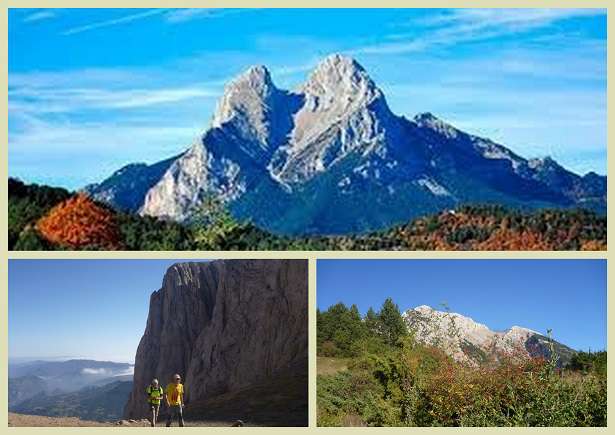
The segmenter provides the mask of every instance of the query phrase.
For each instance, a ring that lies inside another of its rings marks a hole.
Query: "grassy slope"
[[[317,375],[331,375],[348,369],[349,358],[342,358],[328,357],[318,356],[317,359]]]

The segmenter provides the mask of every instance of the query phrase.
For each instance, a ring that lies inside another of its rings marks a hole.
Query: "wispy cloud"
[[[127,369],[118,373],[114,374],[114,376],[119,376],[134,375],[134,364]]]
[[[179,8],[177,9],[169,10],[165,15],[166,20],[171,23],[180,23],[197,19],[208,18],[214,18],[243,13],[257,11],[263,9],[251,8]]]
[[[462,8],[449,10],[441,15],[435,15],[424,20],[423,22],[428,25],[432,25],[469,24],[478,27],[488,27],[507,26],[508,30],[533,28],[548,25],[560,20],[579,17],[602,15],[606,13],[606,9],[586,8],[567,9],[565,8],[544,8],[540,9],[520,8],[512,8],[480,9]]]
[[[152,79],[151,71],[143,70],[135,68],[124,68],[119,67],[95,68],[82,68],[70,70],[48,71],[42,71],[34,70],[26,72],[11,72],[9,75],[9,89],[22,87],[31,88],[51,88],[53,89],[78,86],[85,87],[100,85],[102,83],[108,84],[117,83],[137,83]]]
[[[222,93],[224,81],[217,80],[199,81],[192,76],[188,79],[174,72],[172,67],[167,68],[114,68],[84,69],[50,72],[12,73],[9,78],[8,96],[10,114],[59,114],[63,113],[80,115],[86,112],[96,111],[107,116],[124,116],[124,111],[135,109],[154,108],[164,110],[164,105],[201,101],[216,98]],[[147,88],[141,85],[147,81]]]
[[[166,13],[169,9],[148,9],[147,11],[132,14],[113,19],[100,21],[80,26],[74,27],[62,32],[63,35],[72,35],[101,28],[125,24]]]
[[[19,126],[9,133],[10,151],[10,158],[14,161],[22,156],[29,162],[35,154],[40,159],[58,160],[59,155],[63,160],[68,155],[78,158],[86,157],[97,161],[96,165],[108,164],[110,170],[114,160],[117,166],[117,160],[136,161],[143,161],[142,147],[146,148],[154,160],[175,154],[179,150],[183,150],[200,132],[199,127],[188,124],[168,124],[114,120],[108,122],[102,121],[84,121],[76,122],[66,118],[60,118],[49,120],[25,114],[14,114],[13,123]],[[100,158],[101,154],[106,157],[103,163]],[[75,172],[82,168],[74,168]]]
[[[387,42],[364,46],[349,51],[353,53],[382,54],[396,54],[423,51],[437,46],[441,47],[454,45],[459,43],[481,41],[544,27],[565,19],[602,15],[607,12],[603,9],[453,9],[437,15],[411,21],[411,25],[424,27],[425,31],[418,36],[414,33],[403,34],[395,33],[392,42]]]
[[[219,96],[219,91],[208,87],[195,85],[190,87],[178,88],[137,89],[115,90],[91,88],[52,89],[28,88],[22,88],[9,90],[9,107],[12,112],[59,113],[76,112],[92,109],[133,109],[178,102],[198,98],[211,98]]]
[[[30,13],[23,18],[22,22],[27,23],[31,23],[56,17],[56,13],[52,10],[48,9],[41,9],[43,10],[38,10],[34,12]]]
[[[206,17],[210,17],[216,14],[216,9],[206,8],[183,8],[170,11],[166,13],[165,17],[168,22],[175,23],[179,23],[192,20]]]
[[[97,368],[99,369],[93,368],[83,368],[82,370],[82,374],[91,375],[96,375],[100,376],[105,375],[111,374],[109,373],[111,372],[104,368]]]
[[[246,12],[259,10],[254,8],[240,9],[208,8],[159,8],[157,9],[149,9],[142,12],[127,15],[112,19],[99,21],[71,28],[61,33],[64,35],[72,35],[107,27],[126,24],[145,19],[157,16],[162,16],[169,23],[182,23],[198,19],[213,18]]]
[[[63,169],[39,177],[40,181],[58,183],[74,188],[99,180],[130,161],[154,161],[177,154],[186,148],[203,130],[215,99],[223,90],[222,84],[178,78],[174,70],[165,71],[156,69],[126,69],[121,68],[73,70],[43,73],[35,72],[11,75],[9,82],[9,156],[13,175],[30,178],[45,165]],[[57,158],[69,155],[81,162],[78,168],[69,168]],[[141,85],[147,82],[147,88]]]
[[[115,372],[115,370],[106,368],[84,368],[81,370],[82,374],[88,375],[105,376],[113,376],[113,377],[117,376],[134,375],[134,366],[130,366],[130,367],[124,370]]]

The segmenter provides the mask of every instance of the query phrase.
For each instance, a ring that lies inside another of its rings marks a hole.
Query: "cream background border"
[[[7,8],[16,7],[239,7],[301,8],[362,7],[467,7],[587,7],[608,8],[609,1],[526,0],[490,2],[486,1],[433,0],[427,3],[414,0],[381,0],[377,2],[362,0],[286,0],[241,1],[223,0],[203,1],[193,0],[155,1],[139,0],[46,0],[5,0],[0,7],[0,25],[3,42],[0,46],[0,56],[3,66],[0,76],[0,87],[3,97],[0,103],[0,124],[3,134],[0,157],[0,179],[3,183],[0,192],[0,274],[2,278],[0,292],[0,350],[0,431],[21,434],[74,432],[85,433],[99,433],[104,430],[127,431],[138,433],[152,433],[150,428],[7,428],[7,418],[8,304],[8,259],[50,259],[55,258],[78,259],[96,258],[100,259],[195,258],[309,258],[309,362],[310,366],[309,397],[309,428],[242,428],[242,433],[348,433],[356,431],[374,433],[403,433],[418,432],[441,433],[455,431],[489,433],[503,432],[528,433],[584,433],[593,432],[607,433],[607,428],[367,428],[316,428],[316,333],[315,318],[316,296],[316,258],[408,258],[425,259],[448,258],[508,258],[542,259],[547,258],[609,258],[608,252],[359,252],[317,251],[197,252],[153,251],[131,252],[7,252],[7,193],[6,182],[8,175],[8,32]],[[611,375],[608,382],[609,404],[615,399],[613,379],[615,366],[615,359],[611,357],[607,366]],[[226,433],[229,428],[184,428],[190,432]],[[614,187],[612,177],[608,177],[608,211],[612,214],[614,197],[611,193]],[[615,323],[608,317],[608,345],[612,348]],[[615,64],[612,44],[608,44],[608,72]],[[611,218],[608,223],[608,245],[612,247],[614,230]],[[607,154],[609,175],[615,172],[615,163]],[[614,426],[613,406],[609,406],[608,425]],[[607,107],[613,100],[613,90],[607,86]],[[607,12],[608,28],[612,29],[614,18]],[[608,143],[612,142],[614,129],[608,126]],[[608,297],[608,312],[613,312],[614,301]],[[613,267],[609,261],[608,274],[612,274]],[[610,294],[612,286],[610,280],[608,284]]]

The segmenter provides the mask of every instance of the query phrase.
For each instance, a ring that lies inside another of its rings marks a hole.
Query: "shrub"
[[[364,424],[372,426],[605,426],[607,419],[607,389],[606,374],[603,378],[588,360],[602,361],[602,357],[582,355],[571,361],[567,370],[557,369],[556,360],[508,358],[495,365],[479,367],[471,367],[454,361],[437,348],[418,344],[410,337],[406,337],[393,346],[371,338],[355,343],[361,353],[348,364],[348,370],[332,376],[318,376],[318,424],[338,426],[356,417]]]

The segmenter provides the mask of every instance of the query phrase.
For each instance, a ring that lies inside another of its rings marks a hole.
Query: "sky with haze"
[[[9,260],[9,360],[38,359],[59,359],[82,358],[109,361],[134,363],[137,346],[145,329],[151,293],[161,288],[164,273],[174,263],[199,260]]]
[[[153,162],[181,153],[207,128],[225,83],[253,64],[267,65],[277,86],[294,90],[324,56],[339,52],[355,57],[383,90],[393,111],[410,118],[421,112],[431,112],[461,129],[499,141],[525,157],[551,156],[573,171],[606,173],[606,10],[597,9],[375,9],[309,9],[10,9],[9,14],[9,174],[27,181],[77,188],[101,180],[128,162]]]

